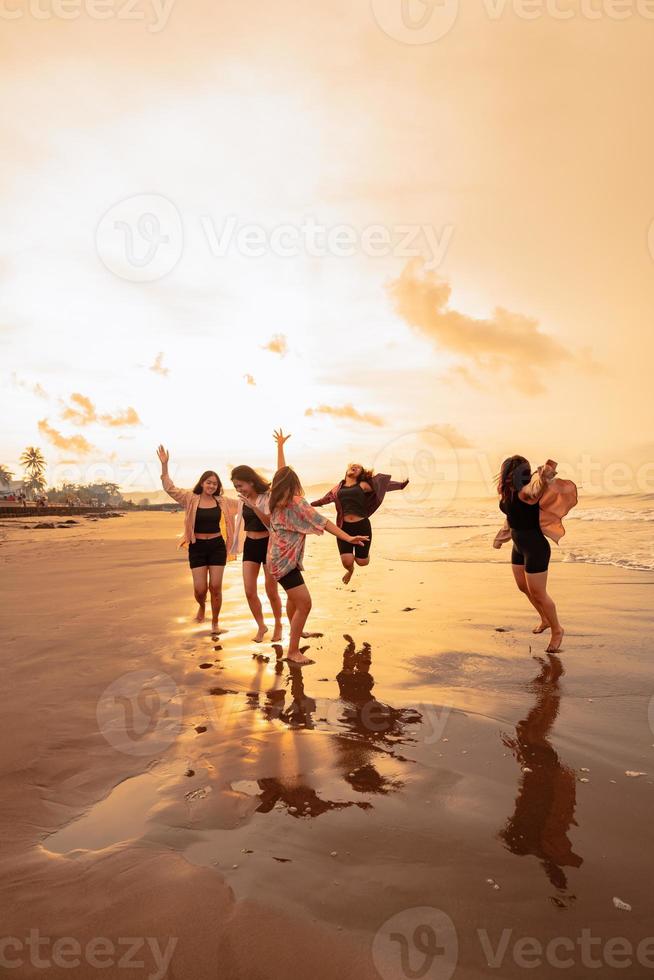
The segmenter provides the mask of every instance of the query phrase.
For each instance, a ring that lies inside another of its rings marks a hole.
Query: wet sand
[[[556,562],[550,581],[568,634],[560,657],[544,656],[547,636],[531,636],[535,616],[515,589],[508,565],[389,559],[420,544],[420,531],[376,530],[373,564],[344,587],[333,538],[309,539],[305,572],[315,603],[308,627],[324,635],[307,641],[317,664],[299,671],[277,663],[271,645],[256,645],[237,564],[226,569],[222,624],[229,629],[217,642],[195,622],[186,557],[174,547],[180,515],[142,514],[40,531],[3,521],[0,552],[3,598],[3,707],[0,894],[4,935],[24,941],[32,929],[49,938],[40,955],[53,961],[47,977],[86,978],[96,974],[85,953],[78,967],[55,965],[51,947],[60,936],[82,943],[104,936],[113,944],[103,976],[124,978],[125,937],[144,937],[131,976],[185,978],[378,977],[396,980],[424,967],[427,978],[519,977],[536,964],[535,975],[597,976],[600,966],[636,978],[652,973],[654,945],[637,947],[651,935],[651,810],[654,784],[650,612],[654,574]],[[23,946],[6,954],[21,962],[13,977],[44,976]],[[159,953],[171,951],[167,972]]]

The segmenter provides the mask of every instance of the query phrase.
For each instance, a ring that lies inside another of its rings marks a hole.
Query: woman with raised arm
[[[204,471],[192,490],[179,489],[175,486],[168,473],[169,453],[161,444],[156,451],[162,467],[161,478],[164,491],[185,508],[184,529],[180,547],[188,545],[189,560],[193,581],[194,595],[198,605],[196,622],[204,622],[207,593],[210,592],[212,613],[212,633],[217,634],[224,632],[220,627],[219,618],[222,602],[222,586],[224,570],[227,560],[233,560],[236,556],[235,516],[238,508],[238,502],[224,496],[223,487],[219,477],[215,471]]]
[[[538,634],[550,629],[551,637],[546,652],[553,653],[560,649],[564,634],[554,602],[546,590],[551,549],[547,536],[558,542],[565,533],[561,520],[577,502],[577,489],[573,482],[556,478],[556,463],[550,459],[533,474],[528,460],[521,456],[515,455],[503,461],[498,480],[499,507],[506,516],[505,524],[495,537],[493,546],[498,548],[509,539],[513,542],[511,559],[513,575],[518,588],[528,599],[540,615],[540,622],[532,631]]]
[[[273,612],[275,623],[272,642],[280,642],[282,637],[282,606],[277,583],[267,567],[267,553],[269,538],[269,529],[257,515],[253,507],[257,507],[265,513],[269,513],[270,483],[250,466],[242,465],[234,468],[231,473],[231,479],[239,497],[235,531],[236,540],[239,540],[241,529],[245,532],[242,566],[245,592],[248,603],[257,625],[257,632],[253,639],[257,643],[262,642],[268,629],[264,621],[262,607],[257,588],[259,573],[263,565],[266,591]],[[277,470],[285,466],[284,444],[290,437],[281,430],[273,432],[277,446]]]
[[[322,516],[305,500],[298,476],[292,468],[285,466],[277,471],[272,482],[269,505],[270,512],[266,514],[254,507],[259,517],[270,526],[270,542],[268,547],[267,568],[288,595],[286,609],[290,624],[290,635],[287,659],[290,663],[305,665],[315,662],[304,656],[299,644],[312,604],[310,595],[302,574],[306,535],[311,533],[322,534],[325,530],[352,545],[363,545],[367,539],[361,535],[351,535]]]
[[[372,534],[370,516],[380,507],[387,492],[404,489],[409,483],[408,479],[400,482],[392,480],[389,474],[373,474],[371,470],[366,470],[361,464],[349,463],[344,478],[325,495],[310,505],[316,507],[331,503],[335,504],[337,515],[336,523],[339,528],[346,526],[352,536],[365,536],[365,545],[354,545],[339,539],[337,543],[342,565],[346,571],[342,580],[346,585],[350,582],[356,565],[363,567],[369,565]]]

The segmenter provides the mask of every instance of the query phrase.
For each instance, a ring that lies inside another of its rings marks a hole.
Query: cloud
[[[11,376],[12,380],[12,383],[17,387],[30,391],[38,397],[46,400],[50,397],[40,383],[29,382],[24,379],[18,377],[18,375],[13,371]]]
[[[262,345],[262,349],[278,354],[283,357],[287,354],[288,350],[287,337],[282,334],[275,334],[267,344]]]
[[[163,352],[159,352],[156,357],[154,362],[149,368],[149,370],[162,376],[169,376],[169,369],[163,366],[163,359],[164,355]]]
[[[399,277],[390,283],[389,290],[397,312],[415,330],[432,341],[441,348],[461,356],[478,367],[504,375],[508,371],[511,380],[517,389],[527,394],[536,394],[545,390],[539,375],[540,370],[550,369],[572,358],[572,354],[553,338],[542,332],[536,319],[498,307],[490,318],[475,318],[448,308],[451,292],[450,284],[436,273],[424,270],[424,260],[414,259],[408,263]]]
[[[141,421],[135,409],[131,407],[121,410],[113,415],[109,414],[99,414],[90,398],[79,393],[73,393],[70,397],[71,405],[65,406],[60,417],[64,420],[80,426],[84,426],[94,423],[111,427],[120,427],[140,425]]]
[[[454,426],[450,424],[433,424],[424,427],[423,432],[436,435],[444,439],[453,448],[472,448],[470,441]]]
[[[38,427],[40,434],[57,448],[63,450],[75,453],[79,455],[87,455],[93,451],[93,446],[80,434],[68,437],[63,435],[57,430],[50,426],[47,419],[43,419],[38,422]]]
[[[248,385],[252,386],[256,386],[256,382],[254,378],[251,374],[246,373],[243,377],[246,381]]]
[[[384,422],[382,418],[371,413],[361,413],[351,405],[347,404],[339,407],[324,405],[319,406],[315,408],[307,408],[304,416],[325,415],[360,422],[375,426],[383,426]]]

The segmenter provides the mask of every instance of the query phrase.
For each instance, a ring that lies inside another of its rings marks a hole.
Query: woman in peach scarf
[[[542,619],[532,632],[539,633],[551,629],[551,638],[546,652],[553,653],[560,649],[564,634],[554,602],[547,592],[547,580],[551,550],[547,536],[558,542],[565,532],[561,520],[577,502],[576,486],[570,481],[556,479],[556,463],[550,459],[532,475],[530,464],[524,457],[516,455],[503,460],[497,488],[500,499],[499,507],[506,516],[505,524],[494,540],[494,547],[499,548],[505,541],[512,540],[512,571],[519,590],[525,594]]]

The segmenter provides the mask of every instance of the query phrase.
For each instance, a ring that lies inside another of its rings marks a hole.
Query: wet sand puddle
[[[527,706],[518,724],[434,704],[394,706],[377,696],[371,646],[347,636],[336,676],[326,677],[318,664],[304,671],[278,660],[273,647],[258,647],[254,656],[228,636],[212,639],[201,634],[183,644],[183,658],[194,649],[195,662],[185,664],[185,688],[195,696],[171,755],[152,764],[146,773],[124,780],[82,816],[43,841],[44,851],[69,857],[134,841],[171,848],[193,864],[217,868],[238,895],[289,905],[350,928],[371,928],[381,912],[368,901],[376,881],[392,903],[400,894],[406,903],[439,895],[439,871],[488,890],[498,883],[523,895],[528,870],[530,894],[562,910],[577,901],[569,879],[585,860],[575,840],[578,796],[589,776],[566,763],[551,741],[561,704],[562,663],[556,656],[531,660],[531,680],[526,686]],[[446,685],[481,668],[445,655],[442,673]],[[515,856],[530,858],[528,867]]]

